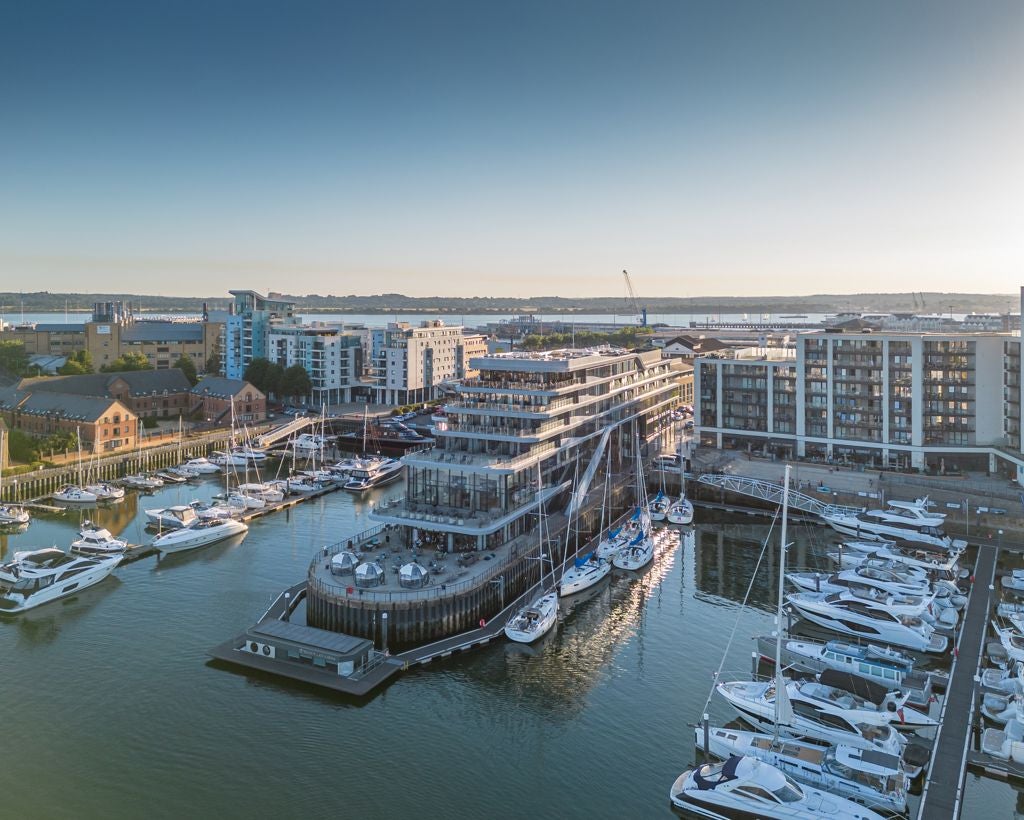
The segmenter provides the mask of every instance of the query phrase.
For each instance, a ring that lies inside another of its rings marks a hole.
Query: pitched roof
[[[675,344],[679,344],[689,348],[698,354],[704,354],[725,349],[731,349],[731,346],[714,338],[702,338],[686,335],[680,335],[668,340],[665,344],[665,348]]]
[[[243,380],[217,376],[207,376],[191,388],[191,393],[199,395],[209,395],[221,398],[231,398],[248,387],[255,393],[261,393],[254,386]]]
[[[0,408],[11,411],[16,411],[33,415],[56,415],[62,418],[86,422],[92,422],[103,416],[116,401],[112,399],[46,391],[32,392],[12,388],[0,391]]]
[[[192,386],[183,371],[177,368],[170,369],[120,372],[24,379],[18,385],[19,389],[42,392],[58,392],[75,395],[114,398],[110,386],[119,379],[127,383],[130,396],[160,395],[165,391],[169,393],[187,392]]]

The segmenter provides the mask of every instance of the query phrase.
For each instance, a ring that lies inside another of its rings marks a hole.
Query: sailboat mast
[[[362,453],[365,457],[367,450],[366,448],[367,444],[367,436],[368,414],[368,408],[364,405],[364,413],[362,437]]]

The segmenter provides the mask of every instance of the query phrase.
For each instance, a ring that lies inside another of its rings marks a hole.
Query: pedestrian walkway
[[[975,681],[985,637],[996,567],[997,549],[988,545],[980,545],[974,573],[974,581],[957,646],[957,654],[951,672],[929,769],[920,804],[917,820],[957,820],[960,811],[967,760],[969,736],[975,699]]]

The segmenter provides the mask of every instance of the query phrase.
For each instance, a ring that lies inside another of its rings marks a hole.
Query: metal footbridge
[[[297,416],[292,420],[257,437],[255,441],[256,445],[264,448],[296,433],[310,425],[314,421],[308,416]]]
[[[759,479],[735,475],[708,473],[696,477],[699,483],[755,498],[766,502],[782,505],[784,486]],[[863,511],[863,507],[856,507],[825,503],[809,495],[789,489],[788,500],[790,508],[797,509],[816,515],[854,515]]]

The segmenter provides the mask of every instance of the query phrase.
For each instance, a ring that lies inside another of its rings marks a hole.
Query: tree
[[[221,371],[220,356],[219,352],[215,351],[207,358],[204,367],[205,373],[209,375],[220,375]]]
[[[281,365],[262,358],[254,358],[244,371],[243,378],[265,394],[274,396],[291,395],[286,389],[285,376],[286,371]],[[301,366],[297,367],[305,373]]]
[[[0,341],[0,370],[6,371],[10,374],[16,376],[24,375],[27,371],[29,366],[29,361],[24,342],[20,341]]]
[[[194,386],[198,380],[196,368],[192,358],[183,353],[175,363],[174,367],[181,369],[184,373],[190,384]]]
[[[256,387],[266,393],[267,372],[271,365],[271,362],[264,358],[253,358],[243,373],[243,379]]]
[[[296,364],[289,367],[283,371],[280,387],[280,394],[294,399],[307,396],[312,392],[312,384],[309,375],[302,365]]]
[[[108,365],[101,367],[101,372],[127,372],[154,369],[144,354],[140,353],[126,353],[116,359]]]
[[[81,350],[70,355],[65,364],[58,368],[56,372],[61,375],[76,375],[89,374],[94,372],[93,363],[91,355],[88,350]]]

